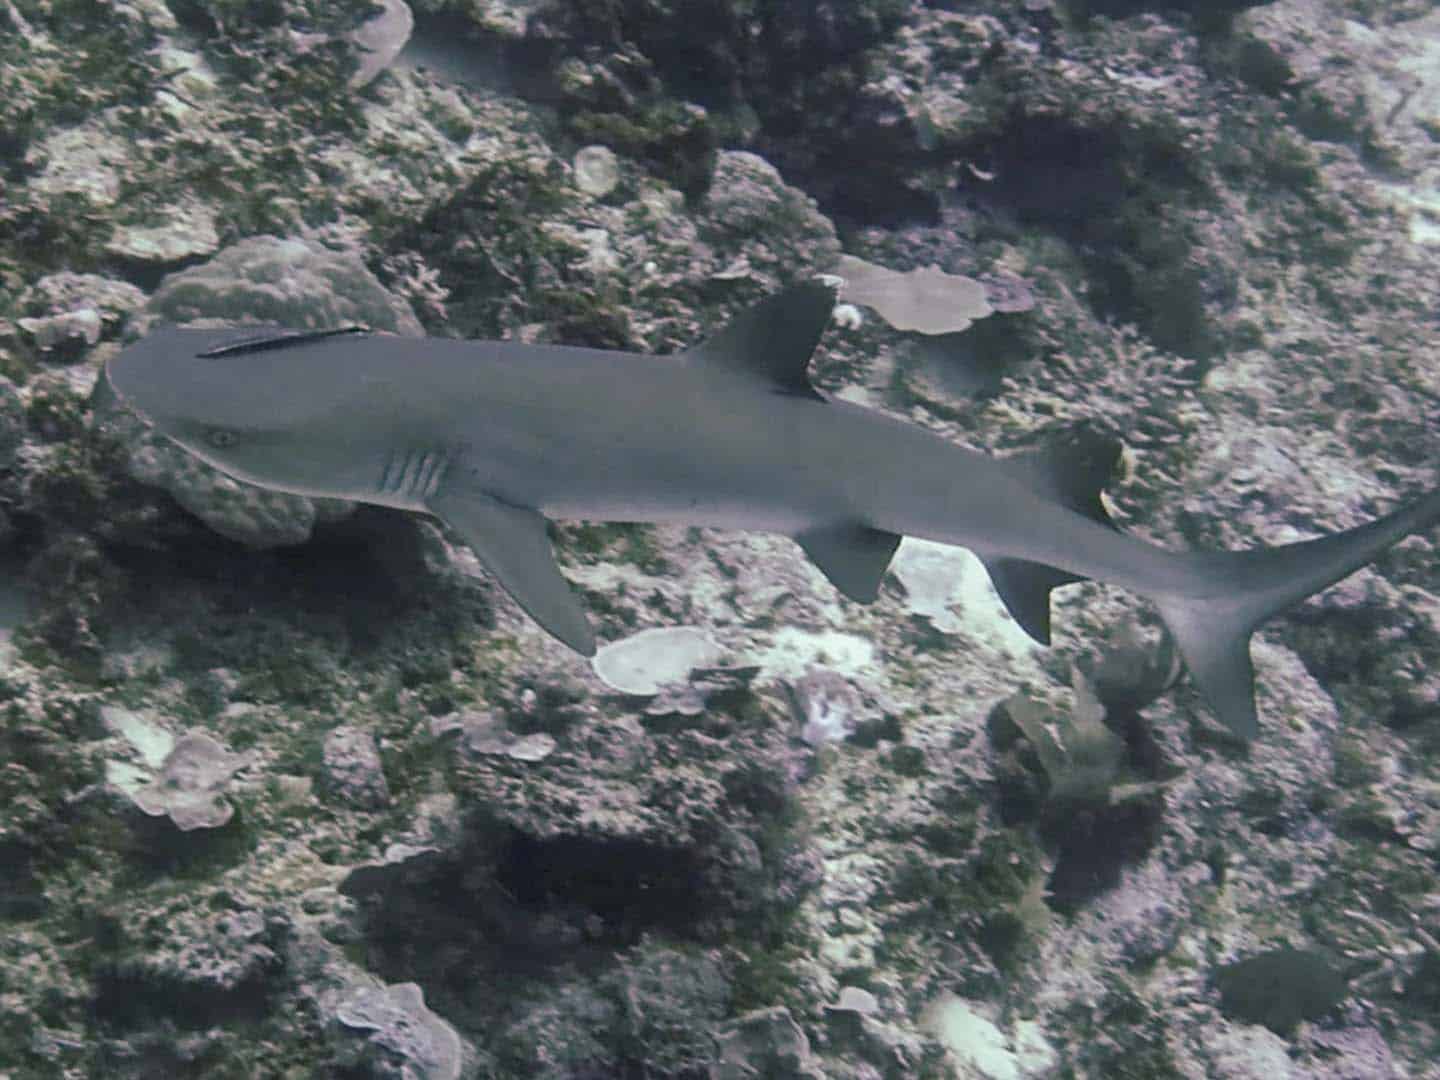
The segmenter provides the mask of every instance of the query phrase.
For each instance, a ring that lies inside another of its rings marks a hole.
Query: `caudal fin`
[[[1440,494],[1438,490],[1391,514],[1355,529],[1300,543],[1240,552],[1197,553],[1189,557],[1193,577],[1190,589],[1154,599],[1183,656],[1200,693],[1222,721],[1240,738],[1252,739],[1258,730],[1248,638],[1256,627],[1274,615],[1371,562],[1379,553],[1405,536],[1440,522]]]

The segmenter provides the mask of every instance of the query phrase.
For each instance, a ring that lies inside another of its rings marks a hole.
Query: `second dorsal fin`
[[[1101,499],[1102,489],[1111,476],[1122,452],[1122,443],[1086,425],[1078,425],[1051,437],[1042,448],[1006,460],[1026,473],[1031,485],[1073,510],[1101,524],[1115,529]],[[994,586],[1009,613],[1035,641],[1048,645],[1050,641],[1050,590],[1084,579],[1044,564],[1018,559],[992,556],[983,560]]]
[[[788,288],[739,314],[715,335],[685,352],[686,362],[723,368],[763,379],[780,392],[821,399],[808,377],[808,366],[813,352],[830,319],[837,295],[835,287],[818,279]]]

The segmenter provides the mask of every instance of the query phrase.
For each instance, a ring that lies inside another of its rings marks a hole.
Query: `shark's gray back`
[[[376,424],[400,440],[420,444],[437,439],[459,448],[456,464],[477,488],[556,517],[728,524],[790,532],[824,512],[840,517],[847,484],[836,482],[855,470],[836,470],[836,453],[860,450],[822,401],[783,394],[731,372],[688,362],[684,355],[658,356],[555,346],[523,346],[504,343],[430,342],[397,372],[392,342],[370,339],[345,343],[356,350],[342,361],[355,378],[370,380],[369,408]]]

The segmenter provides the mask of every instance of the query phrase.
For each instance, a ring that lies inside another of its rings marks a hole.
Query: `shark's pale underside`
[[[661,356],[547,345],[403,338],[359,331],[159,329],[109,362],[109,387],[171,439],[233,477],[276,490],[379,504],[434,514],[461,536],[514,599],[553,636],[587,656],[596,646],[581,605],[559,572],[546,532],[546,518],[678,523],[788,533],[842,594],[871,602],[902,535],[968,547],[983,559],[1008,610],[1036,640],[1049,641],[1049,589],[1087,577],[1116,584],[1151,598],[1174,636],[1200,691],[1224,723],[1243,738],[1257,732],[1248,636],[1261,621],[1369,562],[1391,543],[1440,519],[1440,491],[1370,524],[1313,541],[1241,552],[1176,553],[1125,536],[1107,519],[1099,497],[1118,448],[1090,438],[1029,458],[996,459],[956,446],[925,429],[818,393],[807,377],[808,363],[833,309],[834,289],[820,280],[790,288],[740,315],[716,336],[679,355]]]

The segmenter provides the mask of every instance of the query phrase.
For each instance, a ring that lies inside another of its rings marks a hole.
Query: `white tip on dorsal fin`
[[[780,392],[821,399],[808,378],[808,366],[813,352],[830,319],[838,293],[832,283],[816,279],[787,289],[738,314],[722,331],[684,353],[687,362],[720,367],[761,378]]]

